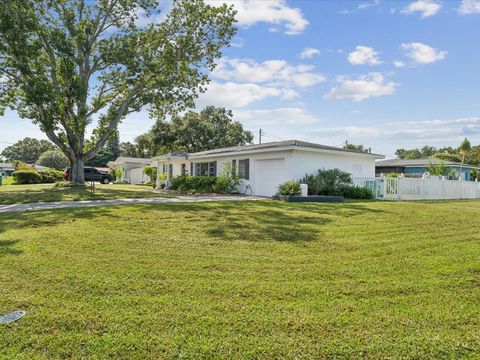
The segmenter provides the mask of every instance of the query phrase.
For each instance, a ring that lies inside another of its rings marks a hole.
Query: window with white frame
[[[216,177],[216,173],[217,173],[216,169],[217,163],[216,161],[212,162],[203,162],[195,163],[195,176],[201,176]]]

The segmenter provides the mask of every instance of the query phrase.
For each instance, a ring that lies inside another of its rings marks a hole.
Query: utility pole
[[[263,143],[262,142],[262,129],[259,129],[259,144]]]

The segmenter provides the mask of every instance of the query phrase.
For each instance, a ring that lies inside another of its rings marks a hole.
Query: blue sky
[[[475,144],[480,143],[480,41],[480,0],[448,1],[281,1],[239,1],[230,1],[238,10],[239,30],[231,48],[226,49],[217,69],[211,75],[212,82],[206,94],[198,100],[198,108],[211,104],[232,109],[236,119],[256,133],[261,128],[275,137],[266,137],[264,141],[295,138],[338,146],[347,141],[371,147],[373,151],[392,157],[396,148],[412,148],[426,144],[438,146],[449,145],[456,146],[466,136]],[[43,137],[40,131],[26,120],[21,120],[11,111],[0,119],[0,149],[26,136]],[[153,121],[143,112],[129,116],[120,127],[121,141],[129,141],[149,129]]]

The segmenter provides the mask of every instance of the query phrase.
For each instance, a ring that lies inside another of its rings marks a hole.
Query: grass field
[[[408,203],[362,202],[338,204],[293,204],[265,201],[254,202],[145,205],[61,210],[0,215],[0,313],[21,308],[29,312],[26,317],[11,325],[0,325],[0,357],[8,359],[66,359],[265,358],[472,358],[480,358],[480,203],[471,201]]]
[[[0,205],[8,204],[21,203],[51,202],[58,201],[91,200],[101,200],[121,198],[135,198],[160,197],[163,195],[152,192],[152,187],[143,185],[134,185],[112,184],[106,185],[95,183],[95,194],[92,194],[89,187],[63,187],[55,188],[53,184],[27,185],[6,185],[0,186]]]

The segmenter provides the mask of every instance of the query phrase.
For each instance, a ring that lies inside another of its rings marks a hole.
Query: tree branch
[[[129,104],[135,97],[143,91],[144,86],[143,84],[133,89],[121,104],[115,116],[111,119],[105,132],[101,135],[100,139],[96,142],[95,146],[86,152],[84,156],[85,160],[87,160],[94,156],[104,145],[112,133],[117,127],[118,123],[125,114]]]

